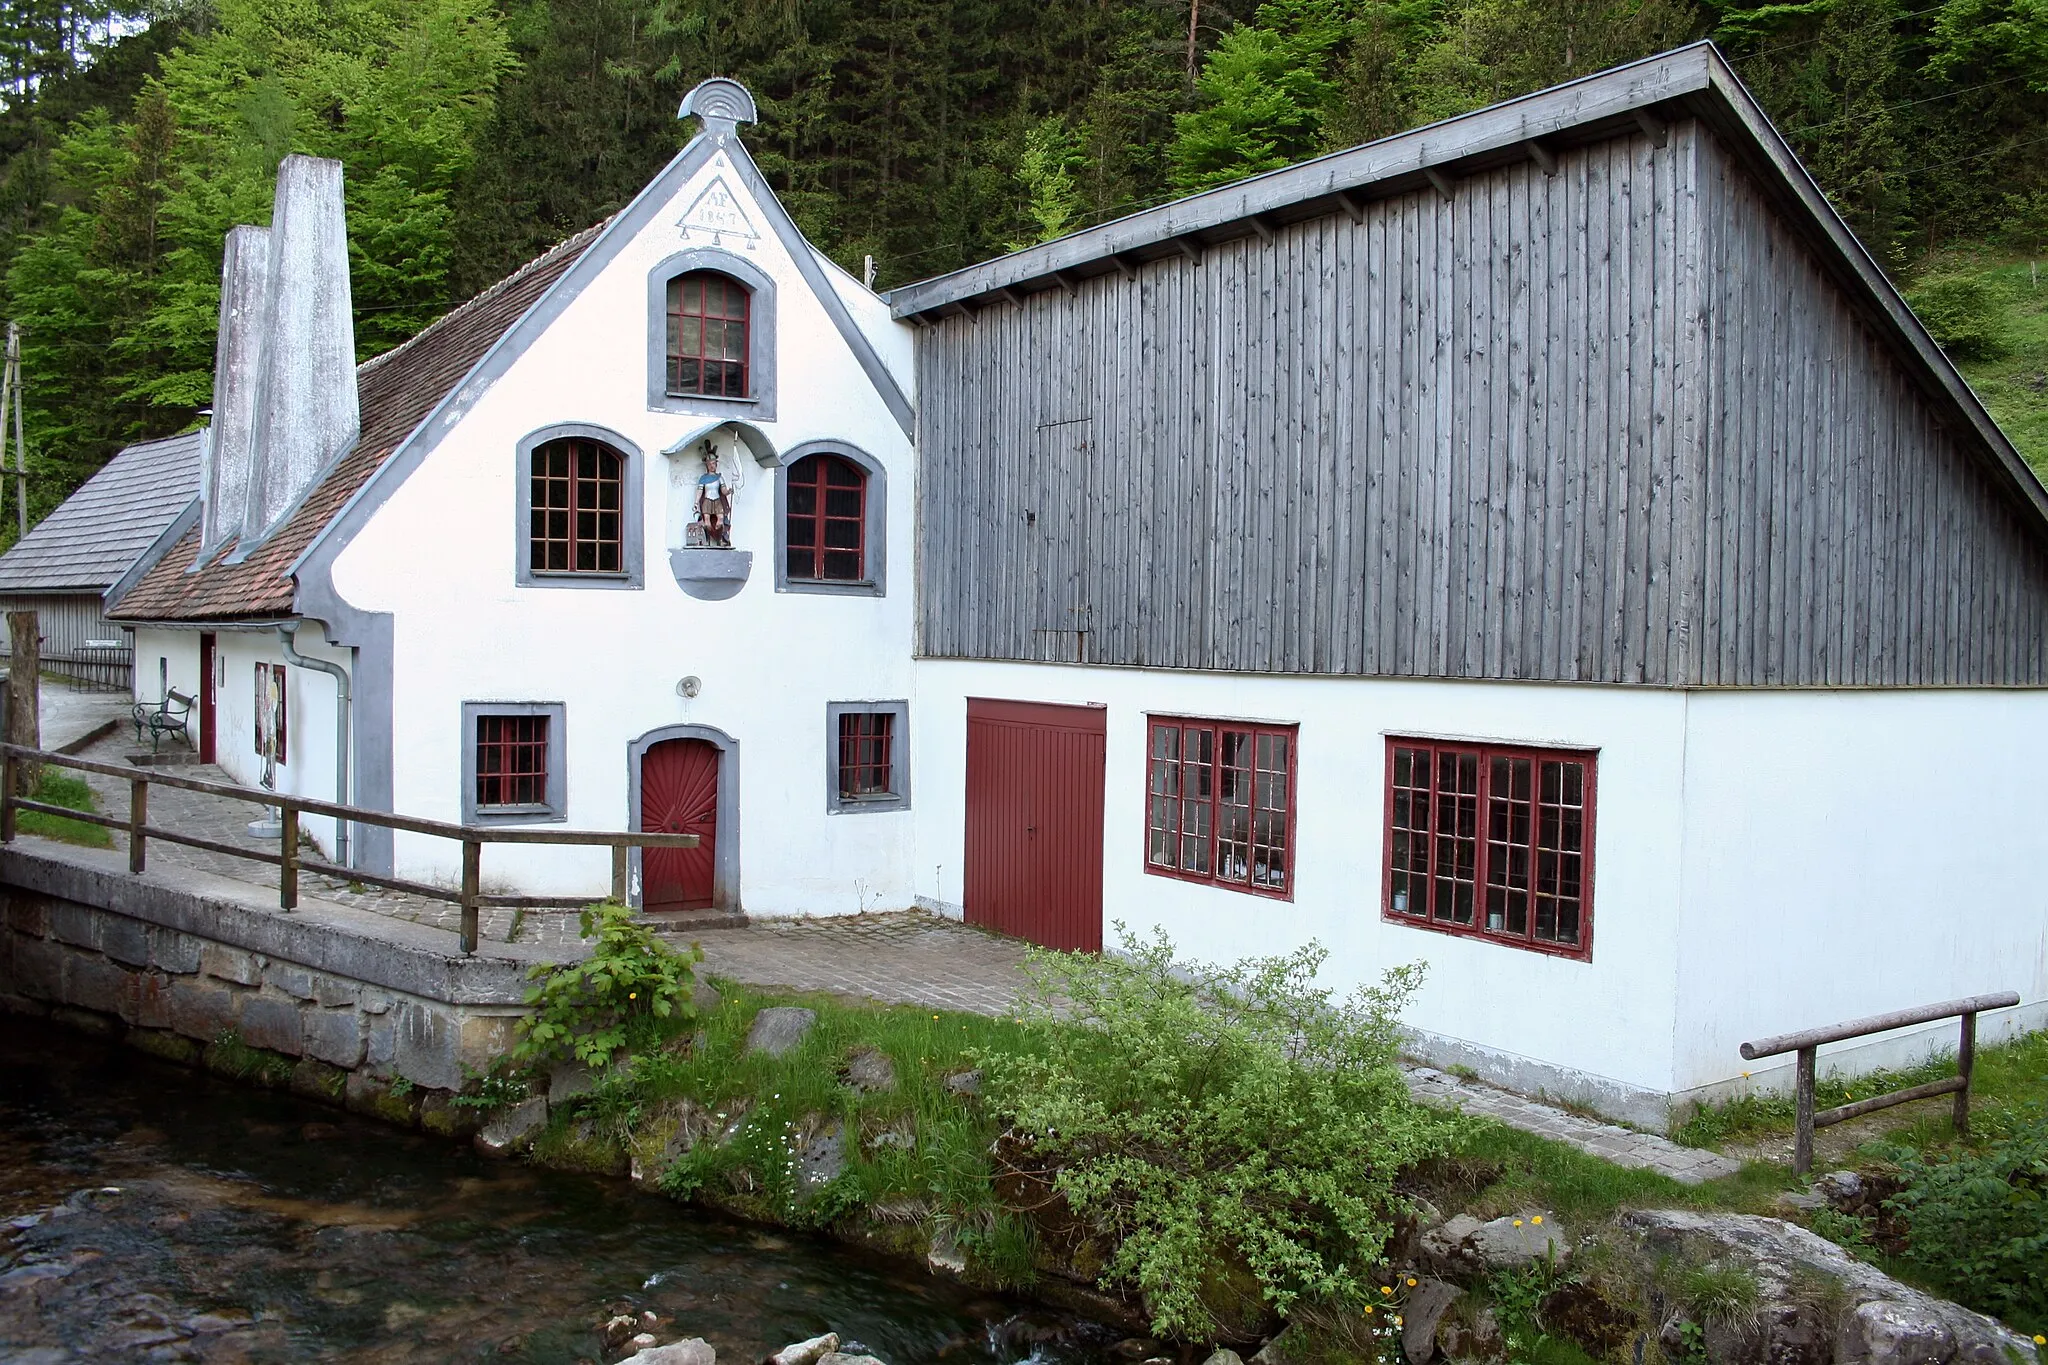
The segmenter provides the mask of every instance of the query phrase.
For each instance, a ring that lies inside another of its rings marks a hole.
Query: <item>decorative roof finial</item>
[[[679,109],[678,118],[697,116],[705,131],[717,135],[736,135],[737,124],[757,122],[756,105],[751,95],[743,85],[729,78],[715,77],[703,81],[685,96]]]

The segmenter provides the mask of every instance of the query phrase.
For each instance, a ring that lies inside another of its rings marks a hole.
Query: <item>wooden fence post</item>
[[[1976,1015],[1972,1012],[1962,1013],[1958,1057],[1958,1065],[1962,1086],[1955,1094],[1953,1114],[1953,1126],[1957,1136],[1968,1136],[1970,1116],[1970,1099],[1976,1035]]]
[[[29,748],[40,748],[39,727],[39,692],[40,642],[38,613],[31,611],[7,611],[11,653],[9,674],[10,700],[7,716],[6,741]],[[18,795],[31,797],[40,781],[41,765],[31,760],[18,760],[13,773],[16,782],[9,789]]]
[[[17,761],[12,751],[0,756],[0,842],[11,843],[16,836],[16,812],[14,804],[17,778]]]
[[[461,898],[461,949],[466,954],[473,953],[477,947],[479,931],[480,867],[481,843],[473,839],[465,839],[463,843],[463,864]]]
[[[1796,1136],[1793,1168],[1795,1175],[1804,1177],[1810,1169],[1813,1157],[1817,1045],[1798,1048],[1795,1087]]]
[[[285,911],[295,910],[298,901],[298,879],[299,809],[287,800],[280,802],[281,833],[280,838],[280,906]]]
[[[610,899],[621,906],[628,902],[629,885],[630,847],[622,842],[611,847],[611,878]]]
[[[140,874],[145,870],[146,856],[146,834],[148,795],[148,779],[142,775],[130,778],[129,851],[129,865],[131,874]]]

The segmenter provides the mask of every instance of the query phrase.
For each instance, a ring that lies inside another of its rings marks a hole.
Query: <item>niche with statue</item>
[[[690,596],[704,600],[722,600],[736,595],[749,578],[753,551],[734,546],[735,511],[752,466],[774,462],[737,424],[726,423],[678,443],[663,452],[668,461],[666,536],[671,568],[678,585]]]

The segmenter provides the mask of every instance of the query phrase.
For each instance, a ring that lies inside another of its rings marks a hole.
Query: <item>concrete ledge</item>
[[[455,934],[332,903],[305,898],[296,912],[284,913],[255,886],[188,869],[168,868],[136,876],[127,872],[124,854],[65,846],[25,837],[0,851],[0,892],[18,891],[100,909],[141,923],[132,934],[110,920],[88,924],[68,907],[54,907],[56,937],[72,943],[82,931],[94,940],[78,944],[131,962],[143,953],[141,926],[148,925],[425,999],[455,1005],[522,1005],[530,966],[565,956],[527,945],[483,945],[474,956],[461,955]],[[23,924],[36,922],[38,909],[11,895],[10,919]]]

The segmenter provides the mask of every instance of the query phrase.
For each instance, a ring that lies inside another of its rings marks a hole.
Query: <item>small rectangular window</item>
[[[1154,716],[1149,727],[1147,866],[1148,872],[1275,896],[1290,897],[1294,832],[1293,787],[1297,728]]]
[[[828,704],[828,810],[838,813],[904,810],[908,804],[907,702],[890,702],[836,703]]]
[[[1387,831],[1383,913],[1390,920],[1572,956],[1586,957],[1590,951],[1592,838],[1596,765],[1592,753],[1392,738],[1388,742]]]
[[[550,716],[542,715],[485,715],[477,716],[475,804],[479,811],[546,808],[547,803]]]

